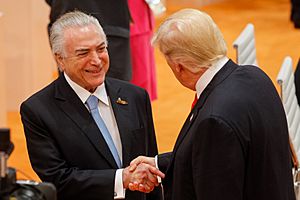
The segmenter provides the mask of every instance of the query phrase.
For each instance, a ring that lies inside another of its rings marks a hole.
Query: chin
[[[102,77],[97,76],[99,77],[86,77],[86,86],[88,86],[88,88],[96,88],[102,84],[103,84],[105,80],[105,76],[100,76]]]
[[[94,86],[97,87],[103,84],[105,80],[105,78],[100,78],[102,79],[99,79],[91,84]]]

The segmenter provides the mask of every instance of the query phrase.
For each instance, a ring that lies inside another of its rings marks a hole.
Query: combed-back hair
[[[50,30],[50,43],[53,55],[54,54],[58,54],[65,55],[64,46],[64,31],[69,28],[76,27],[82,27],[91,25],[95,25],[101,35],[102,33],[104,37],[107,44],[106,36],[99,22],[95,17],[91,16],[79,11],[73,11],[63,15],[54,22]]]
[[[227,46],[222,34],[218,27],[209,15],[196,9],[183,9],[168,17],[159,27],[152,40],[152,44],[157,44],[162,53],[174,61],[184,63],[189,70],[196,73],[202,67],[207,67],[220,58],[226,56],[227,52]]]

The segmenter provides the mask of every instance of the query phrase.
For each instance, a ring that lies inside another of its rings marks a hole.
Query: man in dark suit
[[[63,75],[22,103],[21,108],[21,115],[25,133],[30,160],[33,168],[42,180],[54,183],[58,191],[58,199],[65,200],[108,200],[125,198],[129,200],[153,200],[160,199],[159,189],[146,195],[144,193],[127,191],[124,195],[129,182],[135,181],[146,184],[151,189],[158,184],[156,177],[152,175],[153,172],[159,174],[156,168],[145,165],[133,172],[129,172],[128,167],[130,161],[140,155],[153,156],[157,154],[157,147],[152,118],[152,114],[149,96],[145,90],[132,85],[126,82],[111,78],[106,78],[105,75],[109,67],[109,61],[106,37],[97,19],[81,12],[75,11],[64,15],[53,24],[50,33],[50,40],[53,53]],[[88,100],[93,98],[96,102],[94,109]],[[148,181],[144,177],[148,176],[153,181]]]
[[[66,13],[71,11],[78,10],[88,14],[90,14],[97,18],[101,24],[108,38],[108,48],[110,60],[110,68],[107,74],[107,76],[127,81],[131,80],[132,73],[131,62],[129,39],[129,33],[130,15],[127,0],[115,0],[111,1],[107,0],[46,0],[47,4],[51,7],[50,16],[50,21],[48,27],[48,31],[57,18]]]
[[[276,90],[268,76],[260,68],[253,66],[239,66],[226,57],[227,49],[226,44],[220,31],[210,16],[200,11],[191,9],[184,9],[172,15],[162,23],[154,37],[154,41],[159,47],[174,74],[180,83],[189,89],[196,91],[198,101],[188,116],[177,139],[173,152],[164,154],[158,156],[158,168],[166,174],[163,183],[166,200],[251,200],[295,200],[293,187],[287,123],[283,107]],[[139,157],[131,163],[132,169],[140,163],[155,165],[154,158]],[[147,191],[142,184],[131,183],[129,188],[133,190],[138,189],[142,191]]]

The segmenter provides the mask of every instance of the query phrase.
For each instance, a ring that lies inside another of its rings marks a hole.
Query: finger
[[[156,175],[154,175],[150,172],[148,172],[147,175],[148,181],[152,183],[154,186],[158,186],[158,180]]]
[[[128,187],[131,191],[133,191],[139,190],[139,183],[135,182],[131,183],[130,184],[129,182]]]
[[[133,165],[130,164],[129,168],[129,172],[133,172],[137,167],[137,164],[131,164]]]
[[[138,189],[141,193],[142,192],[146,193],[148,191],[145,189],[145,185],[143,184],[139,184]]]
[[[129,183],[129,184],[128,188],[132,191],[137,191],[144,192],[144,193],[148,191],[146,190],[144,184],[139,184],[135,185],[134,183]]]
[[[165,174],[163,173],[158,169],[155,167],[151,166],[148,168],[151,173],[156,175],[162,178],[166,177],[165,176]]]
[[[150,186],[147,184],[140,184],[139,186],[139,190],[143,190],[144,193],[148,193],[152,191],[154,188],[154,186]]]
[[[141,182],[139,183],[144,183],[142,182],[147,181],[151,182],[151,185],[149,186],[153,187],[158,185],[158,181],[157,176],[150,171],[150,168],[154,168],[152,166],[145,163],[141,163],[138,167],[137,166],[136,173],[139,174],[138,178]]]
[[[150,173],[148,173],[147,177],[149,182],[153,183],[154,184],[158,183],[157,182],[157,176],[154,175]]]
[[[138,189],[138,188],[135,187],[133,183],[129,183],[128,186],[129,190],[134,191]]]
[[[154,188],[156,184],[157,181],[152,182],[152,181],[148,179],[144,181],[144,185],[146,185],[150,187],[150,188]]]
[[[157,186],[158,184],[157,176],[153,176],[152,174],[149,174],[147,178],[148,178],[148,182],[150,182],[154,185]]]
[[[143,162],[144,158],[144,156],[138,156],[138,157],[134,159],[130,162],[130,167],[132,165],[136,165],[136,166]]]
[[[132,183],[132,184],[136,191],[137,189],[138,191],[139,185],[139,183],[135,181],[135,182]]]

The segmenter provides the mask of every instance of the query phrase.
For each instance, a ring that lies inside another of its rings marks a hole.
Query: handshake
[[[131,161],[130,166],[126,167],[123,171],[123,187],[127,189],[129,189],[133,191],[138,191],[142,192],[147,193],[151,192],[154,188],[155,187],[159,185],[159,183],[158,179],[162,178],[166,177],[165,176],[160,170],[156,168],[155,163],[155,157],[150,157],[140,156]]]

